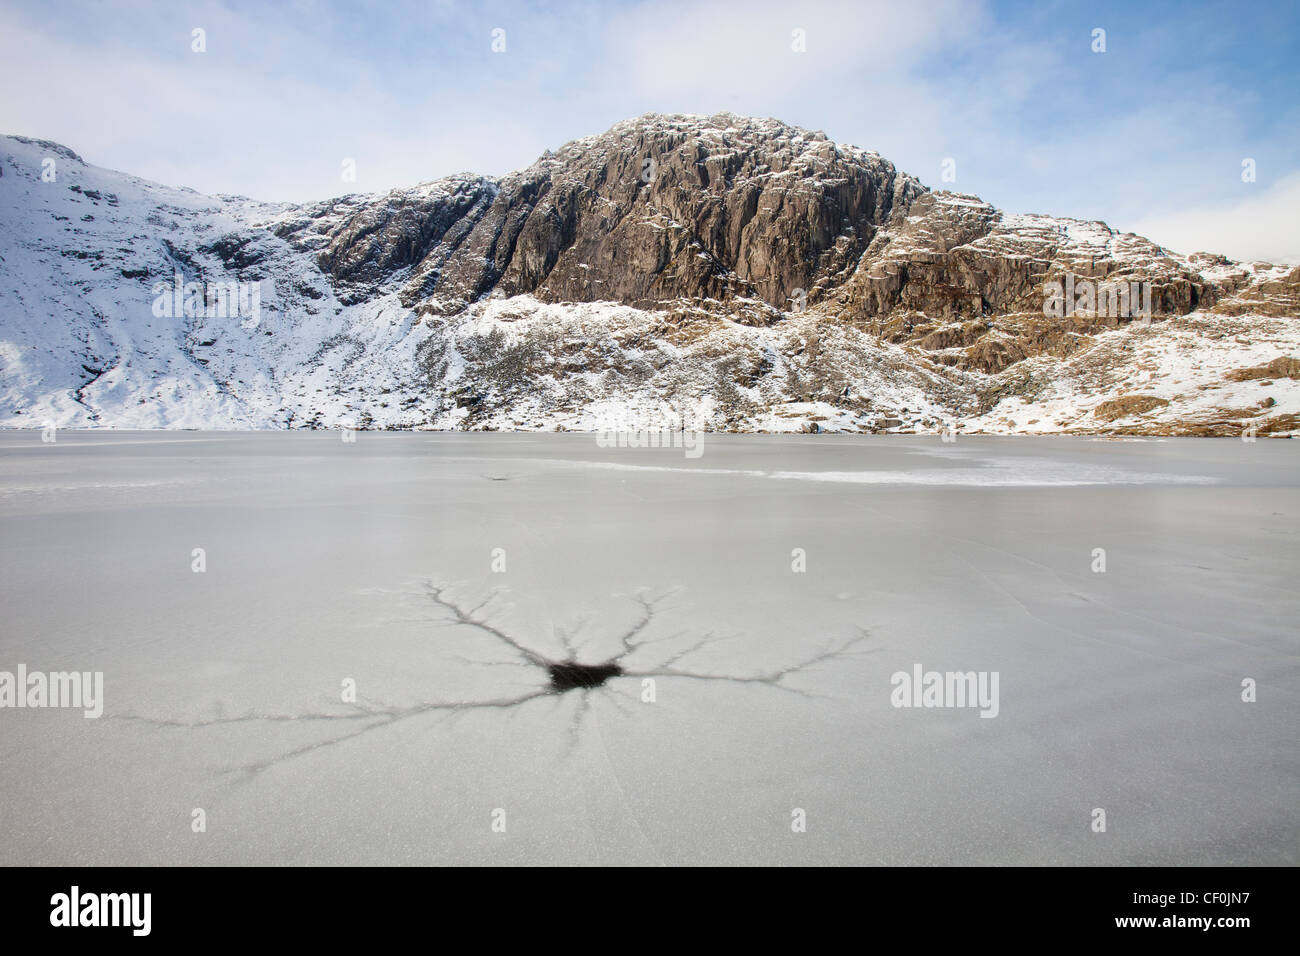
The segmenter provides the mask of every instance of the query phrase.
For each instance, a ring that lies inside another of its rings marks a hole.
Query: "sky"
[[[79,2],[0,0],[0,131],[60,141],[92,163],[203,192],[295,202],[406,186],[462,171],[500,175],[527,165],[545,150],[647,112],[753,114],[824,132],[833,140],[875,150],[930,186],[972,193],[1006,210],[1104,220],[1185,253],[1207,249],[1241,259],[1300,260],[1300,2],[1038,2],[962,0],[819,2],[704,0],[509,2]],[[343,181],[344,159],[352,160],[356,181]]]

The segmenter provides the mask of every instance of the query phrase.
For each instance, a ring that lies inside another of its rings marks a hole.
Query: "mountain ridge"
[[[769,119],[649,113],[547,152],[525,169],[498,178],[463,173],[404,188],[302,204],[267,203],[176,189],[88,166],[68,148],[23,136],[0,139],[0,210],[11,224],[0,249],[0,424],[211,427],[595,428],[612,418],[669,417],[715,429],[1059,431],[1171,434],[1294,433],[1300,406],[1291,376],[1228,378],[1296,354],[1300,270],[1198,253],[1185,257],[1099,222],[1002,212],[974,196],[930,189],[877,154]],[[262,314],[251,329],[225,315],[155,316],[158,286],[176,278],[199,285],[258,284]],[[1146,291],[1150,316],[1049,314],[1045,289],[1077,283]],[[1136,391],[1151,392],[1145,411],[1111,418],[1092,409]],[[43,160],[53,157],[61,177],[43,182]],[[1253,400],[1262,380],[1273,390]]]

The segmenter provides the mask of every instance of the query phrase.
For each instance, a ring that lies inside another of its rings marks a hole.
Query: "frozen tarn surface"
[[[0,434],[0,670],[103,670],[106,716],[92,721],[73,710],[0,709],[0,864],[407,863],[772,863],[1291,864],[1298,863],[1297,444],[1283,441],[865,438],[706,435],[699,459],[677,450],[598,448],[593,435],[418,434],[258,433],[60,432],[50,445],[33,432]],[[998,717],[982,720],[975,709],[894,709],[890,676],[919,664],[926,670],[999,672]],[[1258,702],[1241,701],[1243,678],[1257,681]],[[1093,809],[1106,809],[1107,832],[1091,832]],[[191,832],[193,809],[206,811],[207,832]],[[571,660],[613,671],[553,670]],[[806,811],[807,832],[791,831],[794,809]],[[193,549],[205,549],[206,572],[192,572]],[[356,681],[356,704],[341,700],[344,680]],[[806,573],[792,572],[793,549],[806,553]],[[1105,548],[1106,572],[1093,573],[1095,548]]]

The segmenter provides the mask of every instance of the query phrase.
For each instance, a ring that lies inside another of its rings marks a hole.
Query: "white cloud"
[[[1,132],[31,135],[64,143],[92,163],[176,186],[187,186],[206,193],[242,193],[262,200],[297,201],[405,186],[461,171],[503,173],[514,167],[501,161],[507,153],[516,162],[532,161],[541,132],[525,118],[504,123],[473,99],[390,79],[367,63],[330,49],[327,71],[307,77],[296,68],[323,58],[315,36],[287,21],[274,23],[224,9],[212,9],[197,17],[207,31],[207,53],[191,53],[189,31],[155,24],[147,36],[91,42],[81,34],[50,31],[40,24],[8,23],[0,33],[0,58],[20,80],[0,89]],[[340,175],[345,157],[356,161],[357,180],[345,183]]]
[[[831,0],[821,3],[793,4],[771,0],[672,0],[633,7],[616,14],[607,25],[604,64],[611,83],[644,95],[693,101],[706,97],[780,103],[799,97],[818,96],[835,101],[867,95],[870,91],[835,85],[852,77],[889,74],[913,66],[924,57],[973,32],[983,17],[978,6],[956,0],[919,0],[905,5],[887,0]],[[793,49],[796,30],[802,31],[803,53]]]
[[[1189,208],[1170,215],[1142,219],[1131,226],[1132,230],[1180,253],[1206,251],[1224,254],[1235,260],[1300,263],[1300,172],[1278,179],[1270,186],[1258,191],[1256,185],[1243,183],[1241,189],[1249,193],[1237,202]]]

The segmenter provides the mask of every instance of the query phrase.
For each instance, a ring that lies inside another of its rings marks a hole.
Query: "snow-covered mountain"
[[[782,123],[722,116],[645,116],[569,145],[502,179],[464,174],[393,192],[298,206],[198,194],[88,165],[65,146],[21,137],[0,137],[0,422],[7,427],[236,428],[321,427],[592,429],[678,424],[709,429],[875,431],[1098,432],[1184,434],[1294,434],[1300,427],[1300,269],[1199,254],[1180,256],[1102,223],[1003,213],[974,197],[930,190],[879,156]]]

